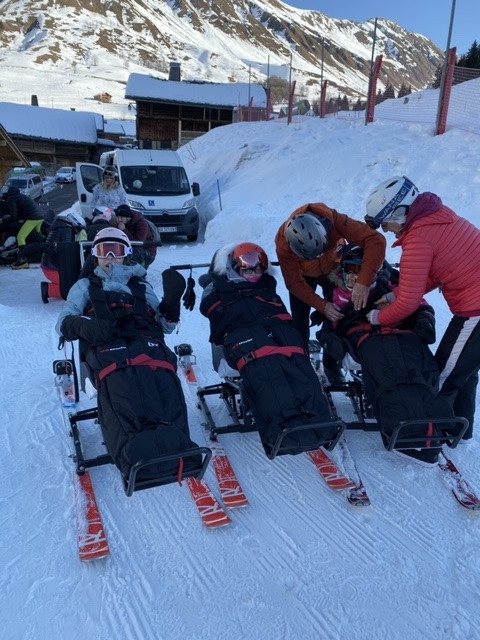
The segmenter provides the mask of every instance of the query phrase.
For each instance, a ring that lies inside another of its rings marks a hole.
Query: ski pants
[[[455,415],[467,418],[469,422],[469,427],[464,437],[467,439],[472,437],[476,402],[476,393],[479,376],[478,372],[480,368],[480,316],[468,318],[453,316],[442,338],[435,354],[435,358],[440,371],[439,394],[447,399],[453,409]]]
[[[41,269],[47,280],[49,280],[47,292],[48,297],[62,299],[60,291],[59,270],[50,269],[42,265],[41,264]]]
[[[294,326],[299,332],[308,352],[308,346],[310,331],[310,306],[289,292],[290,309]],[[324,280],[321,281],[315,278],[305,277],[305,281],[314,292],[318,284],[321,285],[324,297],[327,297],[327,292],[329,292],[331,284]],[[323,364],[326,369],[335,369],[339,364],[334,358],[324,351],[323,354]]]
[[[41,228],[44,221],[43,218],[39,220],[26,220],[18,232],[17,237],[17,243],[19,247],[24,246],[26,242],[27,237],[35,230],[39,233]]]

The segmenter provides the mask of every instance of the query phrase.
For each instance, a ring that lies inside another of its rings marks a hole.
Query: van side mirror
[[[197,182],[193,182],[191,186],[193,196],[197,196],[200,195],[200,187],[198,183]]]

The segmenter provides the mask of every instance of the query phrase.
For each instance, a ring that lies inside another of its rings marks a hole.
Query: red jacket
[[[370,287],[377,272],[383,264],[386,242],[382,235],[369,227],[365,223],[354,220],[321,203],[314,203],[304,205],[294,211],[279,229],[275,237],[276,251],[287,289],[298,298],[311,307],[323,313],[327,302],[313,291],[305,281],[305,277],[315,278],[319,281],[324,280],[332,270],[340,261],[341,256],[337,248],[346,242],[363,247],[364,253],[362,268],[358,276],[357,282]],[[326,218],[332,222],[332,228],[330,232],[326,252],[320,257],[313,260],[304,260],[297,256],[290,248],[285,237],[285,229],[288,222],[293,216],[308,212],[320,218]]]
[[[410,208],[404,230],[398,239],[392,246],[402,246],[402,253],[400,264],[400,281],[396,293],[397,297],[394,303],[380,311],[377,321],[384,326],[393,326],[415,311],[420,305],[423,295],[440,286],[443,295],[452,313],[463,317],[480,316],[480,281],[479,277],[480,251],[480,230],[445,206],[438,196],[428,192],[419,195]]]

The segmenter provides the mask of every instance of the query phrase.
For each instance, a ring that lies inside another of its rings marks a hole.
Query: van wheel
[[[193,242],[197,241],[198,237],[198,232],[197,234],[191,235],[187,235],[187,238],[188,242]]]

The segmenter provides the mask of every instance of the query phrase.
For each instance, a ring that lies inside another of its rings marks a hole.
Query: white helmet
[[[121,230],[117,228],[108,226],[98,231],[94,238],[93,243],[93,248],[95,248],[98,244],[107,242],[120,243],[126,246],[128,250],[126,253],[129,255],[132,253],[132,249],[130,240],[126,234]]]
[[[330,222],[309,213],[304,213],[292,217],[287,223],[285,231],[285,238],[291,250],[299,257],[305,260],[312,260],[320,256],[324,253],[328,240],[328,233],[325,225]]]
[[[365,217],[365,222],[371,227],[376,229],[385,221],[394,221],[400,224],[404,224],[410,206],[420,193],[411,180],[405,176],[395,176],[379,184],[371,193],[367,200],[367,213]]]
[[[93,218],[96,219],[100,219],[100,218],[105,220],[109,223],[114,215],[114,211],[111,208],[103,206],[98,206],[100,207],[96,207],[93,211]]]
[[[84,218],[79,214],[73,211],[68,211],[68,210],[58,214],[57,217],[62,219],[70,223],[75,229],[79,231],[86,227],[86,222]]]

